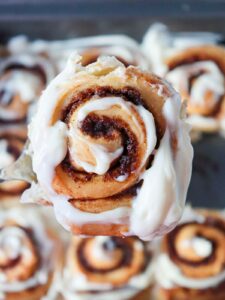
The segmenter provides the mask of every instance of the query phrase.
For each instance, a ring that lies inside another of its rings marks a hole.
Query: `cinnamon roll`
[[[126,238],[97,236],[93,238],[80,238],[74,237],[69,248],[67,255],[66,263],[63,274],[63,289],[62,294],[65,300],[80,299],[94,299],[99,300],[116,299],[120,300],[130,299],[141,300],[150,299],[150,292],[153,279],[153,271],[152,254],[149,245],[135,238],[131,237]]]
[[[151,47],[153,40],[158,39],[158,46],[160,55],[155,60],[155,54],[151,50],[152,61],[154,61],[153,68],[157,73],[165,77],[181,95],[182,99],[187,101],[187,111],[189,116],[188,121],[192,126],[194,130],[205,132],[213,132],[222,130],[225,116],[225,48],[215,44],[215,40],[209,38],[209,34],[207,39],[201,39],[201,34],[198,41],[195,36],[191,39],[179,43],[177,38],[173,37],[164,26],[157,26],[151,29],[146,38],[144,43],[146,51]],[[157,33],[157,37],[153,34]]]
[[[14,208],[13,209],[0,212],[0,298],[6,300],[31,300],[51,299],[47,297],[54,292],[56,293],[51,286],[53,283],[59,259],[59,243],[53,233],[46,230],[43,226],[43,221],[37,211],[31,208],[25,209]]]
[[[46,53],[56,64],[60,72],[64,67],[66,62],[70,54],[76,51],[82,56],[82,64],[87,65],[96,61],[99,56],[111,55],[115,57],[127,66],[132,65],[139,66],[145,69],[148,69],[148,61],[136,41],[129,37],[124,35],[100,35],[96,36],[70,39],[59,41],[48,41],[38,40],[30,43],[23,37],[16,37],[9,43],[8,47],[12,52],[16,52],[21,48],[33,53]]]
[[[17,126],[13,125],[7,126],[1,126],[0,129],[0,169],[8,166],[12,164],[20,155],[23,149],[25,142],[27,138],[27,128],[22,125]],[[6,181],[0,184],[0,200],[13,199],[19,195],[28,187],[28,183],[24,181],[16,180],[12,180],[10,181]]]
[[[37,100],[48,82],[56,75],[53,67],[47,59],[41,56],[25,53],[12,56],[10,56],[4,59],[0,62],[0,123],[7,123],[24,122],[27,118],[31,104]]]
[[[189,135],[189,129],[181,115],[181,104],[179,96],[167,83],[155,76],[141,71],[135,67],[126,67],[116,59],[111,57],[99,58],[97,62],[84,67],[80,62],[80,57],[72,56],[63,72],[53,80],[41,97],[38,110],[29,128],[30,147],[28,152],[31,156],[33,173],[36,177],[36,182],[33,181],[32,187],[23,194],[22,201],[48,202],[52,204],[58,221],[67,229],[76,234],[99,235],[136,235],[145,240],[149,240],[170,230],[174,227],[182,214],[191,173],[192,151]]]
[[[158,300],[187,300],[191,299],[196,300],[209,300],[216,299],[221,300],[225,299],[225,219],[224,215],[217,212],[207,211],[206,210],[194,211],[189,208],[187,208],[182,221],[177,227],[164,238],[162,245],[162,252],[159,257],[156,267],[156,275],[160,288]]]

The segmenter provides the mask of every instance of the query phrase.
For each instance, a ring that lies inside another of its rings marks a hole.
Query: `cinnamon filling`
[[[78,107],[80,105],[86,102],[91,98],[95,96],[99,97],[100,98],[112,96],[119,97],[136,105],[141,105],[145,107],[146,109],[146,107],[142,98],[140,92],[133,88],[128,86],[121,89],[116,89],[109,86],[98,87],[96,86],[97,87],[85,89],[86,90],[79,93],[71,99],[70,103],[63,111],[61,120],[67,123],[73,113]]]
[[[129,129],[126,123],[121,120],[117,119],[111,119],[107,117],[99,117],[94,114],[90,114],[82,123],[81,131],[85,134],[95,138],[104,137],[105,140],[112,140],[114,137],[114,131],[119,132],[119,134],[122,138],[122,143],[124,147],[124,150],[121,156],[116,160],[112,162],[109,172],[105,176],[106,179],[112,178],[129,173],[135,170],[137,166],[138,157],[137,146],[137,142],[135,137]],[[62,163],[64,171],[69,167],[69,174],[74,180],[78,179],[76,175],[77,170],[71,166],[69,153]],[[96,175],[92,174],[91,177]],[[89,176],[87,177],[85,176],[86,180]]]
[[[113,246],[113,250],[118,249],[122,252],[122,255],[118,263],[112,267],[108,269],[102,268],[97,268],[92,266],[88,261],[85,256],[85,252],[84,249],[89,241],[89,239],[86,239],[81,242],[77,250],[78,257],[82,265],[88,272],[99,273],[103,274],[106,273],[110,272],[122,267],[127,266],[131,263],[133,252],[132,246],[121,239],[116,237],[111,237],[110,240],[110,245],[109,243],[105,243],[104,242],[103,247],[105,251],[112,251],[112,244]]]
[[[105,140],[113,140],[115,132],[119,133],[122,140],[122,145],[124,146],[124,150],[121,156],[112,163],[109,171],[104,175],[105,181],[131,172],[135,170],[138,162],[137,141],[129,128],[129,125],[119,119],[102,116],[101,117],[91,113],[83,121],[80,130],[85,134],[95,138],[104,137]],[[137,105],[143,105],[143,100],[139,92],[131,87],[127,87],[117,90],[108,86],[102,87],[91,88],[80,93],[74,98],[72,100],[69,106],[64,110],[62,120],[69,126],[71,116],[81,103],[82,104],[94,96],[102,97],[113,96],[121,97],[125,100]],[[71,163],[69,152],[61,164],[65,172],[76,181],[87,182],[97,175],[80,171],[74,168]]]

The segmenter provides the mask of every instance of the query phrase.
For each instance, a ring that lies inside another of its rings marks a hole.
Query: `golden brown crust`
[[[117,236],[119,237],[124,236],[125,233],[128,232],[128,225],[120,224],[85,224],[80,226],[76,226],[73,224],[68,224],[71,226],[71,230],[75,235],[100,236],[104,235],[111,236]]]

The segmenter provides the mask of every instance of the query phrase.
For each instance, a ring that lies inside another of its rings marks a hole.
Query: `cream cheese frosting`
[[[29,42],[26,36],[17,36],[13,38],[9,41],[8,46],[9,51],[13,54],[17,54],[23,52],[38,53],[48,53],[51,59],[55,61],[58,67],[59,71],[62,71],[69,56],[76,50],[81,56],[84,51],[91,49],[99,50],[99,55],[108,55],[117,56],[123,59],[127,62],[132,64],[135,63],[144,69],[148,69],[148,61],[140,48],[138,43],[133,39],[125,35],[114,35],[105,35],[95,36],[80,38],[75,38],[71,39],[54,41],[36,40],[33,42]]]
[[[38,110],[29,127],[30,148],[33,164],[33,169],[36,174],[38,183],[32,185],[31,190],[25,192],[23,196],[24,201],[34,198],[38,184],[44,198],[53,204],[57,220],[67,229],[69,229],[69,223],[75,224],[96,223],[114,223],[130,224],[130,232],[125,234],[132,235],[134,234],[144,239],[148,240],[165,233],[176,225],[182,214],[191,173],[191,165],[193,154],[189,136],[189,128],[180,115],[182,109],[179,95],[168,86],[174,96],[165,100],[163,114],[166,120],[167,128],[158,148],[151,167],[142,173],[143,184],[133,202],[133,208],[123,207],[96,214],[81,211],[70,204],[68,195],[57,195],[51,184],[53,179],[55,167],[65,158],[68,138],[70,133],[65,123],[58,121],[53,125],[49,125],[52,113],[60,95],[66,91],[70,83],[74,80],[79,81],[79,75],[85,72],[98,76],[98,72],[104,69],[108,70],[106,76],[119,76],[123,78],[126,68],[114,58],[108,57],[99,58],[97,62],[83,68],[80,63],[80,57],[72,55],[64,71],[53,80],[43,94],[39,102]],[[143,161],[143,166],[156,145],[155,126],[152,114],[143,107],[125,103],[121,98],[111,97],[104,100],[105,106],[118,105],[126,111],[132,107],[142,119],[147,135],[147,149]],[[98,104],[99,99],[93,99],[80,112],[80,122],[89,113],[104,108],[103,103],[101,108]],[[102,173],[106,170],[112,158],[110,153],[104,153],[106,160],[100,163],[99,170],[91,170]],[[170,138],[174,131],[177,135],[177,152],[175,158],[171,148]],[[156,85],[152,87],[156,89],[162,97],[162,87]],[[88,165],[82,165],[86,170],[90,170]],[[99,150],[105,152],[105,148]],[[153,180],[154,184],[148,184]],[[136,122],[132,115],[133,122]]]

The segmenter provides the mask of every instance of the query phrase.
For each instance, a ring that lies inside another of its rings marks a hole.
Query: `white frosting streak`
[[[165,103],[164,108],[164,114],[169,126],[164,135],[161,141],[159,148],[156,153],[151,167],[142,174],[143,183],[134,202],[131,218],[131,232],[137,235],[143,239],[150,240],[159,235],[163,235],[174,227],[181,217],[185,203],[187,191],[191,174],[191,165],[193,154],[193,150],[190,143],[189,128],[186,123],[178,118],[181,108],[178,94],[175,94],[173,98],[168,98]],[[178,143],[174,159],[174,154],[171,148],[171,137],[173,132],[177,132],[177,141]]]

